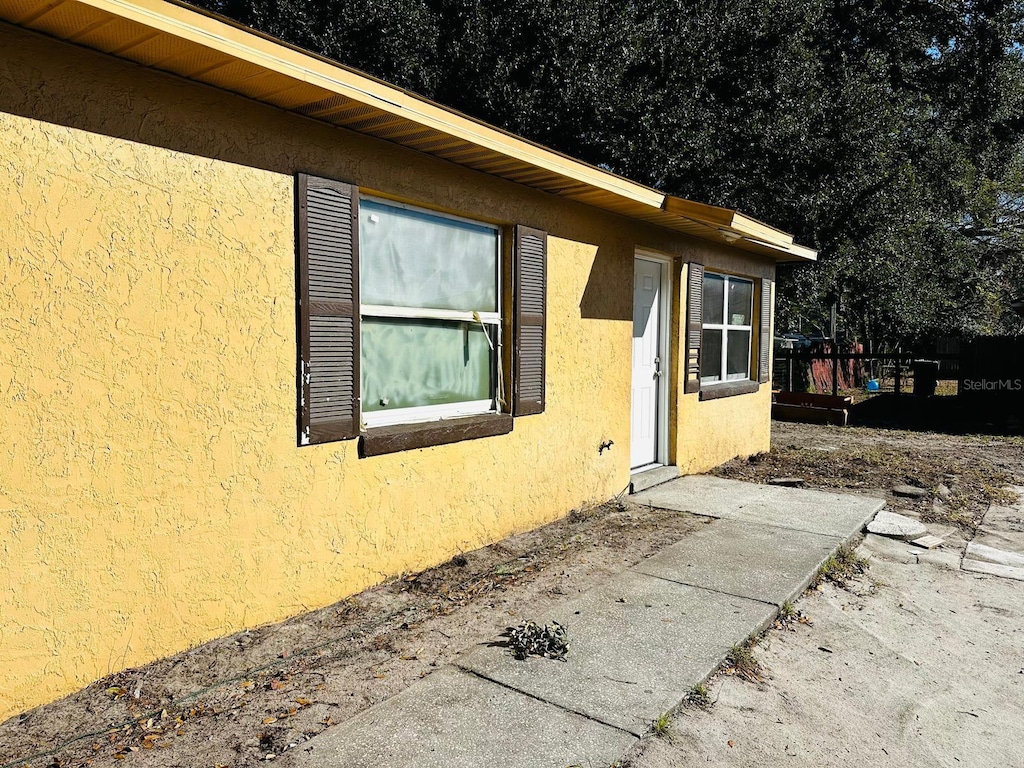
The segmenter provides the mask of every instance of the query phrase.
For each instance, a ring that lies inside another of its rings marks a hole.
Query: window
[[[501,343],[500,286],[501,238],[499,228],[389,202],[362,197],[359,204],[359,239],[361,315],[361,400],[363,421],[367,427],[497,411],[501,378],[498,373]]]
[[[701,384],[750,379],[753,305],[753,282],[747,279],[705,272],[703,283],[703,312],[700,373]]]
[[[503,231],[500,227],[363,195],[352,185],[302,174],[297,178],[299,295],[299,443],[303,445],[362,437],[361,453],[369,455],[511,432],[513,417],[545,411],[546,232],[515,225],[510,264],[504,264]],[[511,316],[503,310],[502,285],[512,284]]]
[[[686,288],[686,335],[684,392],[699,393],[700,401],[756,392],[761,384],[770,382],[772,281],[766,277],[756,280],[735,276],[706,272],[703,264],[692,262],[687,265]],[[757,352],[756,376],[751,362],[755,348]],[[755,293],[755,282],[759,288]]]

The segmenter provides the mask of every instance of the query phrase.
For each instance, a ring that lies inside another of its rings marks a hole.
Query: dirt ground
[[[680,539],[701,523],[690,516],[614,502],[593,510],[574,512],[562,521],[461,556],[437,568],[396,579],[336,604],[280,623],[223,638],[149,665],[111,675],[66,698],[0,723],[0,768],[56,766],[244,767],[262,764],[325,729],[394,694],[475,643],[495,640],[510,624],[547,617],[529,615],[531,605],[588,588]],[[761,483],[778,476],[800,476],[808,486],[878,494],[906,482],[937,492],[940,482],[950,489],[949,499],[890,499],[890,507],[949,525],[966,536],[990,502],[1002,500],[1004,484],[1024,484],[1024,438],[956,436],[862,428],[843,428],[775,423],[772,452],[719,467],[717,474]]]
[[[828,584],[805,595],[795,606],[814,623],[794,623],[784,631],[770,630],[753,652],[764,668],[761,682],[745,682],[738,676],[721,675],[709,686],[710,710],[686,707],[672,718],[664,737],[645,740],[629,768],[757,767],[778,765],[802,768],[869,766],[908,768],[1021,768],[1024,764],[1024,667],[1020,630],[1024,616],[1024,582],[968,573],[937,562],[901,562],[874,555],[867,573],[841,588]]]

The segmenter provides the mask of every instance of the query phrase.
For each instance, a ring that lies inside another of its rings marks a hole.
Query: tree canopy
[[[211,10],[414,91],[471,115],[672,194],[742,210],[795,233],[799,241],[820,249],[819,264],[788,269],[780,281],[780,329],[823,330],[833,302],[838,302],[841,326],[850,336],[908,342],[941,335],[1022,331],[1022,323],[1010,307],[1024,292],[1024,0],[431,0],[196,0]]]

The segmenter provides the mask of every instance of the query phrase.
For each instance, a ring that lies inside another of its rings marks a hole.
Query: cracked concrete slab
[[[796,598],[812,580],[821,564],[852,531],[848,529],[840,536],[828,536],[772,526],[725,520],[712,523],[634,567],[639,572],[678,582],[777,605]]]
[[[706,475],[683,477],[630,496],[631,501],[656,507],[724,519],[756,523],[827,535],[846,537],[865,526],[885,504],[884,499],[864,496],[750,483]]]
[[[565,662],[542,658],[514,659],[506,648],[482,646],[457,662],[462,667],[536,697],[639,735],[647,733],[653,719],[677,706],[695,684],[704,680],[717,666],[730,648],[769,624],[776,612],[775,607],[758,601],[713,592],[627,571],[577,598],[563,602],[539,619],[566,624],[571,648]]]
[[[415,685],[346,722],[325,731],[301,749],[281,755],[276,764],[347,768],[496,768],[564,768],[571,765],[610,766],[637,742],[632,735],[545,703],[463,671],[448,667],[439,669]]]

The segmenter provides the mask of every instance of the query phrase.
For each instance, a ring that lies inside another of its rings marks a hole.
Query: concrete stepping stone
[[[454,668],[442,668],[405,690],[340,725],[328,729],[301,748],[278,757],[274,765],[296,765],[326,768],[489,768],[564,768],[571,765],[611,765],[636,743],[636,738],[624,731],[598,723]]]
[[[658,716],[677,706],[693,686],[714,671],[730,648],[769,624],[776,612],[774,605],[687,586],[628,570],[576,599],[566,601],[535,618],[539,622],[557,621],[568,628],[569,652],[564,662],[543,658],[514,659],[506,647],[483,646],[455,662],[458,666],[527,694],[641,736]]]
[[[869,532],[879,535],[905,539],[916,539],[929,534],[926,526],[918,520],[893,512],[883,510],[878,512],[874,519],[866,526]]]
[[[845,538],[828,536],[772,526],[752,524],[728,520],[721,520],[699,530],[633,568],[639,572],[689,585],[777,605],[798,597],[815,576],[820,565]]]
[[[965,557],[974,560],[984,561],[1008,566],[1024,568],[1024,555],[1014,552],[1007,551],[975,542],[972,542],[967,545]]]
[[[962,570],[990,575],[1022,581],[1024,581],[1024,567],[1017,567],[965,558],[961,563]]]

